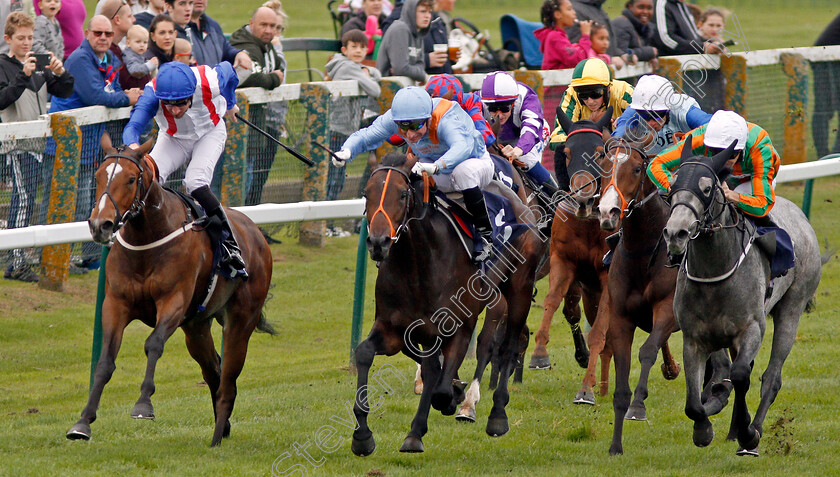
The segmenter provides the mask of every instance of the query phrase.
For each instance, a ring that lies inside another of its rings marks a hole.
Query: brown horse
[[[622,433],[624,420],[647,420],[644,401],[648,394],[648,377],[661,347],[663,355],[662,373],[667,380],[676,379],[681,368],[674,361],[667,344],[668,337],[679,328],[675,319],[673,304],[677,272],[677,268],[666,268],[667,251],[662,240],[662,231],[669,217],[669,208],[659,196],[657,187],[647,177],[648,156],[640,144],[621,141],[610,141],[607,156],[613,163],[609,180],[603,180],[599,205],[601,228],[613,232],[620,226],[621,238],[617,246],[609,269],[607,294],[609,306],[607,341],[615,360],[616,383],[613,403],[615,412],[613,441],[609,451],[611,455],[622,454]],[[641,366],[639,381],[630,404],[629,380],[632,341],[637,327],[651,333],[638,352]]]
[[[351,449],[354,454],[364,456],[371,454],[376,446],[367,419],[370,408],[368,400],[368,375],[376,354],[392,356],[400,351],[420,364],[424,384],[417,412],[400,452],[422,452],[430,406],[446,415],[454,415],[458,401],[463,400],[463,391],[453,388],[453,380],[462,362],[479,314],[485,307],[497,305],[499,295],[505,296],[508,307],[508,324],[502,344],[502,371],[486,430],[490,436],[504,435],[509,429],[505,408],[509,398],[507,383],[511,370],[517,341],[528,314],[535,273],[544,245],[534,232],[526,231],[498,253],[496,261],[481,268],[473,264],[444,215],[425,200],[423,183],[410,180],[410,171],[417,159],[393,152],[383,159],[382,166],[372,172],[365,189],[366,211],[369,227],[368,247],[371,258],[379,263],[375,294],[376,300],[375,321],[368,336],[355,350],[358,378],[354,412],[358,425],[353,434]],[[494,191],[511,199],[517,216],[525,223],[534,224],[533,216],[508,188],[496,187]]]
[[[214,274],[212,269],[213,249],[208,235],[190,225],[194,220],[188,207],[173,193],[164,189],[155,179],[153,165],[145,161],[141,151],[124,150],[108,155],[96,173],[97,201],[89,219],[91,234],[97,243],[108,244],[118,235],[104,267],[107,275],[102,313],[103,351],[97,364],[88,401],[78,421],[67,433],[67,438],[88,440],[104,386],[111,378],[125,327],[133,320],[139,320],[154,329],[145,343],[147,366],[140,397],[130,415],[135,418],[154,419],[151,397],[155,390],[154,373],[165,343],[179,326],[183,329],[188,350],[201,367],[203,377],[210,390],[215,416],[215,428],[211,445],[218,445],[230,432],[229,420],[237,393],[236,382],[244,364],[249,338],[254,330],[273,331],[261,315],[272,275],[272,257],[266,242],[256,225],[243,214],[229,209],[227,213],[248,267],[250,277],[247,281],[228,279]],[[223,325],[223,360],[216,351],[211,333],[213,318]],[[211,296],[207,297],[212,280],[216,280]]]

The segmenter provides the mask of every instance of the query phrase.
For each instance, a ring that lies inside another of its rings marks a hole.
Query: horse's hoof
[[[529,369],[538,370],[551,369],[551,365],[549,356],[540,356],[532,355],[529,365]]]
[[[589,358],[590,354],[589,354],[588,350],[584,352],[575,352],[575,359],[579,366],[585,370],[588,366]]]
[[[759,456],[759,452],[757,447],[751,449],[740,448],[736,451],[736,455],[741,456],[748,456],[757,457]]]
[[[90,440],[91,432],[91,427],[87,424],[76,423],[66,434],[66,438],[72,440]]]
[[[462,422],[467,422],[472,423],[476,422],[476,412],[474,407],[467,409],[466,410],[463,406],[459,412],[455,417],[456,420]]]
[[[645,421],[647,420],[645,407],[630,406],[627,411],[625,415],[625,420]]]
[[[757,431],[750,425],[747,429],[747,437],[744,439],[738,438],[738,442],[740,447],[744,449],[757,449],[760,441],[761,436],[759,432]]]
[[[136,403],[131,413],[131,417],[135,419],[147,419],[154,420],[155,416],[154,415],[153,407],[151,403]]]
[[[506,434],[509,430],[508,419],[505,417],[500,417],[498,418],[489,418],[487,423],[486,432],[489,436],[494,437],[498,437]]]
[[[411,453],[420,453],[424,452],[424,446],[421,439],[410,435],[405,438],[405,439],[402,445],[399,450],[400,452]]]
[[[375,441],[372,434],[368,438],[359,440],[354,437],[351,444],[351,450],[354,455],[361,457],[365,457],[373,453],[376,447]]]
[[[578,404],[595,405],[595,401],[594,394],[590,391],[584,390],[580,390],[576,395],[573,401],[574,404]]]
[[[609,450],[609,454],[610,456],[623,455],[623,448],[620,444],[618,445],[612,445]]]
[[[674,362],[674,368],[669,367],[666,363],[662,363],[661,368],[663,376],[666,380],[672,380],[676,379],[679,375],[681,370],[679,363]]]
[[[421,381],[419,382],[415,382],[414,389],[414,394],[417,395],[421,395],[423,391],[423,382]]]
[[[705,447],[709,445],[714,438],[714,430],[711,422],[707,420],[704,422],[695,422],[693,434],[693,442],[696,447]]]
[[[454,414],[453,397],[452,393],[450,393],[443,391],[437,391],[433,393],[431,400],[431,404],[434,409],[440,411],[445,415],[450,415]],[[450,409],[452,410],[447,414],[445,412]]]

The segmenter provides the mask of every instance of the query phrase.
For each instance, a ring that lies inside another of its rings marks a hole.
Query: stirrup
[[[229,277],[232,278],[240,277],[247,279],[249,276],[246,269],[246,265],[238,247],[235,243],[230,243],[228,240],[222,243],[222,255],[221,263],[222,267],[226,267],[230,270]]]
[[[480,250],[474,253],[473,258],[474,263],[480,263],[486,261],[492,255],[493,249],[492,245],[484,236],[480,236],[481,241],[483,242],[482,246]]]

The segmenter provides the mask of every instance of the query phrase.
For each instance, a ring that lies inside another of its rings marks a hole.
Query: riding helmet
[[[748,127],[744,118],[735,112],[721,110],[714,113],[707,126],[704,135],[704,145],[711,148],[726,149],[732,142],[738,140],[734,150],[739,151],[745,148],[746,141],[748,134]]]
[[[394,97],[391,108],[392,119],[395,121],[407,121],[430,118],[432,113],[432,98],[422,87],[410,86],[399,90]]]
[[[454,92],[451,100],[460,103],[463,101],[463,87],[460,81],[455,76],[448,74],[437,74],[430,77],[425,87],[425,89],[430,96],[435,97],[442,97],[450,91]]]
[[[519,95],[519,87],[515,79],[505,72],[498,71],[489,74],[484,78],[481,89],[481,100],[483,103],[510,102],[515,101]]]
[[[670,110],[671,102],[675,100],[675,92],[672,83],[667,79],[661,76],[655,75],[645,75],[640,78],[634,90],[630,107],[636,110],[664,112]]]
[[[175,61],[165,63],[160,67],[155,84],[155,95],[160,100],[177,100],[191,97],[195,94],[197,81],[192,69],[188,65]]]
[[[610,89],[613,79],[613,73],[610,67],[602,60],[598,58],[589,58],[581,61],[574,67],[572,78],[570,85],[576,93],[587,91],[598,90],[602,91],[604,98],[604,104],[605,108],[609,104],[610,94]]]

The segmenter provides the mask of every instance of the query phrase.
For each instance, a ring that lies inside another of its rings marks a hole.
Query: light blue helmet
[[[175,61],[170,61],[161,66],[155,81],[155,95],[160,100],[178,100],[192,97],[195,93],[197,81],[194,74],[188,65]]]
[[[432,100],[429,94],[421,87],[411,86],[399,90],[394,97],[391,108],[392,119],[395,121],[407,121],[431,118],[433,106]]]

